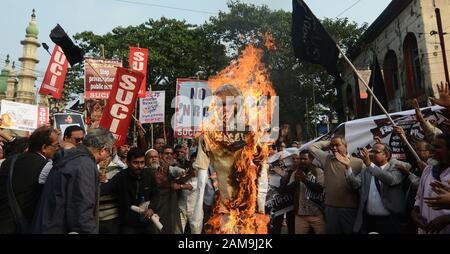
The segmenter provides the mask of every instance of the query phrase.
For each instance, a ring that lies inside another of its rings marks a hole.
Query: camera
[[[361,158],[363,157],[363,148],[358,147],[357,149],[356,156],[356,157]]]

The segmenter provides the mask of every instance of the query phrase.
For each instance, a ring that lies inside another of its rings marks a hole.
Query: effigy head
[[[231,96],[235,97],[239,96],[242,96],[242,91],[241,93],[240,89],[233,85],[229,84],[225,84],[221,86],[214,92],[215,97],[216,96],[222,97]]]

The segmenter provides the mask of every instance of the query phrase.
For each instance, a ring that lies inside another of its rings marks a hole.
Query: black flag
[[[341,79],[336,66],[339,55],[339,51],[334,40],[327,32],[318,19],[314,15],[306,4],[301,0],[293,0],[292,25],[292,40],[295,56],[302,61],[304,61],[322,65],[328,72],[331,75],[337,79]]]
[[[381,70],[376,53],[372,49],[373,55],[373,60],[371,66],[371,73],[370,80],[368,85],[372,90],[375,95],[386,110],[388,107],[387,96],[386,94],[384,82]],[[373,106],[373,115],[382,114],[383,114],[383,112],[379,106],[377,105],[379,104],[374,103]]]
[[[51,30],[50,36],[51,40],[56,44],[61,47],[71,66],[72,66],[83,61],[83,55],[81,49],[73,43],[73,42],[63,29],[58,23],[55,28]]]

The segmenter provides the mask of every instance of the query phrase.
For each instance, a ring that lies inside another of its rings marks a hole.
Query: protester
[[[153,149],[150,149],[146,151],[145,156],[145,161],[146,167],[148,167],[155,171],[156,170],[160,167],[159,158],[160,157],[157,150]]]
[[[43,168],[59,147],[57,134],[54,129],[46,127],[42,127],[35,130],[29,138],[29,151],[24,153],[20,153],[13,156],[9,156],[2,165],[0,171],[0,233],[29,233],[31,223],[42,192],[42,185],[39,184],[39,176]]]
[[[97,164],[102,161],[113,155],[114,137],[110,132],[104,129],[92,129],[85,137],[82,144],[73,149],[70,149],[65,152],[64,157],[59,160],[54,162],[54,166],[49,175],[38,207],[33,228],[34,233],[56,234],[57,233],[98,233],[98,200],[99,174]]]
[[[119,209],[119,217],[121,233],[126,234],[148,234],[157,232],[151,220],[158,201],[158,192],[154,175],[151,170],[145,167],[145,152],[137,148],[132,148],[127,154],[127,162],[128,168],[116,174],[111,180],[101,185],[101,195],[112,195],[116,197]],[[138,207],[142,206],[144,202],[149,202],[142,214],[136,212],[131,209],[133,205]],[[101,175],[101,181],[105,182],[107,175]]]
[[[118,202],[116,197],[112,195],[105,195],[100,193],[99,202],[99,234],[120,234],[119,208]],[[100,175],[99,176],[101,182],[108,182],[118,173],[124,169],[116,165],[111,166],[111,162],[112,158],[108,157],[107,159],[98,163]]]
[[[75,125],[73,125],[66,128],[63,135],[63,141],[69,146],[63,147],[67,149],[68,148],[74,147],[82,143],[85,133],[84,129],[82,127]]]
[[[179,198],[178,203],[180,210],[180,216],[182,228],[183,232],[188,233],[192,231],[190,228],[190,223],[192,219],[192,215],[197,195],[196,190],[197,192],[197,181],[195,169],[191,167],[184,178],[180,183],[180,194]]]
[[[126,164],[128,156],[127,155],[131,148],[131,146],[127,144],[120,146],[118,150],[117,151],[117,158],[119,158],[122,163]]]
[[[404,183],[404,191],[406,194],[406,205],[405,214],[410,215],[415,203],[415,199],[419,185],[421,176],[426,166],[429,165],[434,166],[438,162],[431,157],[432,153],[431,149],[431,145],[425,141],[420,141],[415,144],[414,149],[420,159],[418,162],[415,157],[409,149],[406,144],[403,144],[403,150],[405,151],[406,161],[410,162],[411,168],[402,167],[396,168],[401,172],[407,177]],[[417,233],[418,229],[411,216],[407,216],[407,221],[405,224],[405,233],[413,234]],[[397,136],[405,135],[403,128],[399,126],[395,126],[393,130],[394,134],[399,135]]]
[[[159,198],[160,201],[156,210],[160,217],[160,222],[164,225],[162,233],[167,234],[181,234],[183,233],[181,225],[180,211],[178,205],[178,192],[182,187],[181,185],[173,181],[173,179],[170,175],[169,167],[174,164],[173,154],[173,150],[170,146],[166,146],[161,150],[163,151],[160,158],[160,165],[154,172],[156,178],[156,182],[159,192],[160,197]]]
[[[448,209],[446,210],[450,209],[450,181],[447,181],[447,185],[441,182],[436,182],[438,181],[431,183],[432,191],[438,195],[434,197],[425,197],[425,203],[430,207],[435,210]]]
[[[300,148],[301,147],[301,143],[298,141],[293,141],[291,147]]]
[[[268,147],[268,155],[269,157],[277,153],[276,146],[273,144],[269,144]]]
[[[289,124],[284,124],[280,127],[280,131],[278,139],[275,141],[275,145],[278,151],[282,151],[284,145],[284,148],[289,147],[291,147],[293,138],[292,137],[291,129],[290,128]]]
[[[446,109],[447,117],[450,117],[450,93],[449,84],[446,82],[441,82],[441,84],[437,84],[436,86],[438,91],[439,98],[434,98],[430,97],[431,102],[443,107]]]
[[[413,105],[415,110],[416,118],[420,125],[425,135],[425,138],[427,142],[433,142],[437,135],[444,133],[440,129],[435,126],[432,125],[429,121],[425,120],[420,110],[420,108],[417,99],[413,99]]]
[[[137,132],[137,146],[143,151],[147,151],[149,147],[146,137],[146,133],[140,121],[136,120],[135,119],[135,123]]]
[[[156,138],[154,143],[153,145],[153,149],[157,150],[159,154],[160,153],[162,152],[162,148],[166,145],[165,139],[160,137],[158,138]]]
[[[308,234],[311,230],[316,234],[325,234],[326,232],[325,221],[322,209],[323,188],[324,178],[323,171],[312,164],[313,158],[312,154],[307,150],[302,150],[299,155],[297,154],[292,155],[293,166],[295,171],[290,178],[288,188],[293,189],[294,193],[295,232],[297,234]]]
[[[268,231],[270,235],[271,234],[281,234],[282,227],[285,217],[289,235],[290,234],[295,234],[295,213],[293,209],[293,193],[289,192],[287,187],[291,176],[298,166],[299,165],[294,163],[291,167],[286,167],[283,161],[285,158],[280,157],[280,164],[272,167],[269,174],[269,178],[278,179],[276,180],[271,180],[272,183],[280,183],[277,185],[271,186],[271,189],[277,193],[276,195],[282,196],[283,200],[287,200],[286,205],[291,208],[288,211],[279,213],[280,212],[276,212],[272,216]]]
[[[351,168],[355,174],[359,174],[363,165],[362,160],[349,155],[347,151],[347,145],[345,139],[340,136],[333,136],[330,141],[322,141],[312,144],[308,149],[323,167],[324,173],[325,199],[325,213],[327,234],[352,234],[356,217],[359,201],[358,192],[351,189],[351,187],[347,182],[343,173],[346,169]],[[331,153],[321,150],[329,147]]]
[[[4,159],[0,162],[3,163],[5,159],[16,154],[20,154],[25,152],[28,150],[29,142],[29,138],[27,137],[14,137],[7,143],[5,145],[3,149],[4,151]]]
[[[189,160],[188,161],[190,160],[189,147],[187,142],[184,142],[180,145],[182,146],[181,151],[182,149],[185,155],[185,160]]]
[[[432,198],[437,196],[438,194],[433,191],[433,186],[435,182],[439,182],[447,184],[450,179],[450,134],[442,134],[437,136],[433,143],[433,149],[434,157],[439,163],[435,166],[428,166],[425,168],[421,178],[414,208],[411,214],[413,220],[419,228],[419,234],[430,233],[450,234],[450,229],[449,221],[450,217],[450,209],[434,210],[426,202],[427,198]]]
[[[397,168],[402,167],[411,168],[410,164],[403,163],[391,158],[392,153],[390,147],[385,144],[378,143],[373,146],[371,151],[373,159],[370,158],[369,152],[366,148],[362,148],[361,153],[361,157],[364,163],[362,171],[358,174],[354,174],[351,168],[346,169],[346,177],[351,186],[359,191],[360,195],[360,199],[358,211],[354,228],[354,232],[364,233],[375,232],[385,234],[400,234],[402,229],[401,225],[406,205],[406,196],[402,185],[405,177]]]

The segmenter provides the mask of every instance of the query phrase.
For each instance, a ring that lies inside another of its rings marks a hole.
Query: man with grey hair
[[[160,166],[159,158],[159,154],[157,150],[153,149],[150,149],[145,152],[145,161],[146,167],[148,167],[153,170],[157,170]]]
[[[97,163],[101,162],[112,156],[114,143],[114,138],[112,134],[105,129],[93,129],[84,137],[83,144],[71,149],[67,150],[62,158],[54,162],[53,167],[49,175],[37,210],[35,216],[35,220],[33,224],[33,233],[53,234],[80,233],[98,233],[98,199],[99,175]]]
[[[364,147],[360,151],[364,166],[359,174],[354,173],[349,166],[346,171],[346,178],[350,185],[360,193],[360,200],[354,228],[354,233],[364,233],[375,232],[385,234],[390,234],[401,233],[403,217],[406,206],[406,194],[403,188],[403,182],[406,177],[398,168],[404,168],[409,169],[411,165],[391,158],[392,153],[390,147],[386,144],[380,143],[376,143],[371,150],[371,156],[369,156],[369,151]]]

